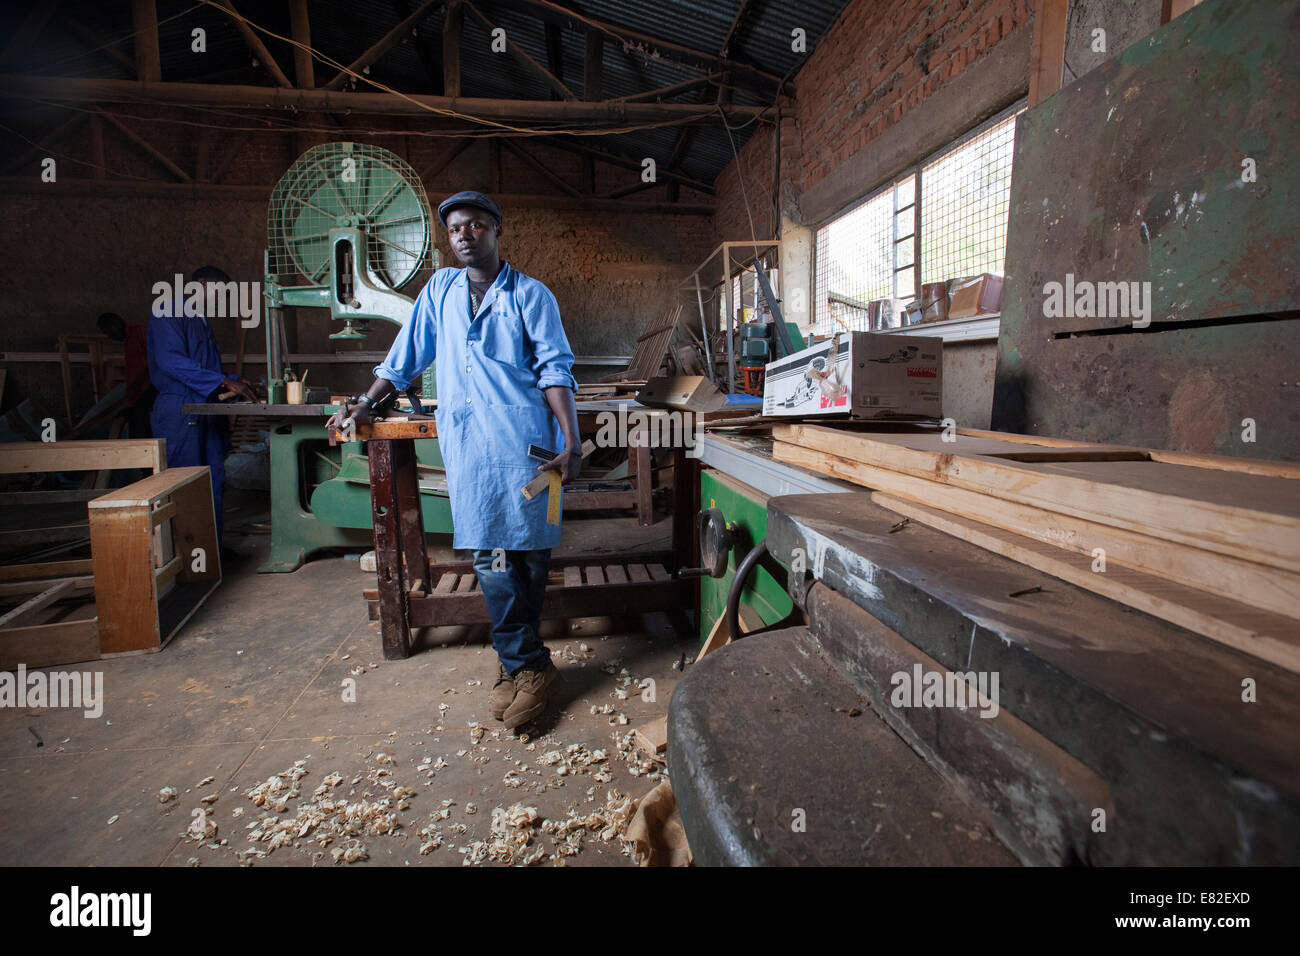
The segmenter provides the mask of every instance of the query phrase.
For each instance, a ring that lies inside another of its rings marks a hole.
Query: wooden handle
[[[540,473],[529,482],[521,491],[522,495],[529,501],[549,487],[550,481],[549,474],[555,469],[550,469]],[[580,453],[581,458],[585,459],[596,449],[593,441],[589,439],[583,443]]]

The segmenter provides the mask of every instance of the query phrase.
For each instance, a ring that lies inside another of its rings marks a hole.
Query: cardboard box
[[[838,334],[824,342],[767,365],[764,380],[763,411],[764,416],[797,417],[842,416],[865,420],[909,420],[942,418],[942,339],[938,337],[864,333]]]
[[[923,312],[922,322],[930,322],[943,321],[949,318],[949,295],[947,282],[926,283],[922,287],[921,301]]]
[[[953,280],[950,285],[951,300],[947,315],[952,319],[965,318],[995,313],[999,310],[1003,279],[991,274],[983,274],[978,276]]]

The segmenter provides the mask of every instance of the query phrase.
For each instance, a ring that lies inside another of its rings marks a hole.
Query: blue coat
[[[578,387],[571,372],[574,358],[563,328],[556,299],[544,284],[504,264],[475,316],[471,315],[467,270],[448,268],[437,271],[417,298],[411,319],[399,332],[383,364],[373,372],[404,390],[432,363],[436,363],[438,402],[435,418],[446,472],[454,528],[453,547],[476,550],[533,550],[559,545],[561,526],[546,524],[547,494],[525,501],[520,490],[535,476],[538,463],[526,455],[529,443],[560,451],[564,446],[563,434],[542,390],[553,386]]]
[[[158,392],[150,416],[153,435],[164,439],[167,467],[206,465],[210,468],[217,530],[220,537],[223,527],[222,516],[225,456],[229,448],[228,426],[224,417],[183,414],[182,404],[206,402],[226,378],[221,366],[220,352],[209,322],[206,318],[185,316],[178,305],[173,316],[153,316],[147,329],[147,348],[150,377]]]

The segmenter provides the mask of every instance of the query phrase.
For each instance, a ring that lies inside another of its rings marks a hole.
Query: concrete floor
[[[329,822],[263,857],[241,857],[252,845],[246,825],[264,815],[245,792],[305,760],[300,793],[276,819],[291,817],[334,772],[343,779],[321,799],[375,802],[388,797],[398,825],[391,833],[359,835],[369,858],[351,865],[463,865],[462,847],[490,839],[492,810],[523,803],[551,821],[601,808],[610,789],[639,798],[654,787],[654,777],[632,774],[614,739],[663,714],[680,672],[672,665],[695,653],[698,641],[683,614],[657,613],[640,618],[545,622],[544,635],[562,674],[549,714],[516,737],[485,709],[497,662],[483,627],[427,629],[411,659],[383,661],[377,624],[368,623],[360,593],[367,580],[353,556],[316,559],[291,575],[255,574],[268,549],[269,538],[232,533],[250,519],[247,509],[227,517],[228,541],[242,559],[227,569],[225,582],[168,647],[155,654],[57,668],[66,671],[102,671],[105,706],[98,720],[67,709],[0,709],[0,865],[93,865],[335,865],[330,851],[347,843],[340,835],[323,847],[315,842]],[[648,529],[623,518],[566,518],[563,552],[667,547],[671,527],[667,518]],[[580,852],[563,860],[568,865],[632,865],[617,842],[586,830]],[[574,745],[607,752],[607,759],[562,775],[542,755]],[[655,700],[647,703],[633,685],[625,701],[616,697],[621,667],[634,679],[654,678]],[[206,805],[218,832],[201,845],[185,833]],[[422,830],[432,822],[440,829],[443,845],[421,856]],[[543,846],[549,865],[556,838],[537,829],[531,847]],[[344,701],[347,679],[355,679],[355,701]],[[176,787],[178,797],[160,804],[163,787]],[[413,788],[414,795],[393,794],[392,785]],[[475,721],[485,728],[481,741],[473,742]],[[590,713],[607,704],[615,713]],[[611,725],[621,712],[629,723]]]

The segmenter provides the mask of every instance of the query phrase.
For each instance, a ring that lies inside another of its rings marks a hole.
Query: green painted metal
[[[318,551],[334,548],[368,548],[373,546],[373,528],[369,487],[354,478],[358,466],[364,474],[368,466],[360,441],[331,447],[322,421],[280,421],[270,433],[272,528],[270,557],[258,570],[260,574],[293,572]],[[426,533],[449,535],[452,529],[449,501],[444,494],[427,491],[420,496]],[[442,460],[435,439],[416,441],[417,461],[441,468]],[[346,466],[351,480],[340,476]]]
[[[1300,235],[1295,226],[1300,186],[1300,61],[1294,46],[1300,23],[1300,0],[1206,0],[1023,113],[1017,121],[998,359],[991,418],[994,429],[1074,439],[1250,457],[1300,458],[1300,434],[1295,427],[1296,368],[1300,342],[1295,320],[1283,317],[1300,309]],[[1245,418],[1255,422],[1258,440],[1243,440]],[[1134,290],[1145,300],[1141,309],[1132,306]]]
[[[439,255],[432,247],[432,217],[423,187],[416,172],[393,152],[369,145],[343,142],[315,146],[296,160],[274,188],[268,212],[268,246],[265,260],[266,344],[268,357],[274,353],[280,326],[269,318],[285,307],[329,309],[332,318],[345,324],[331,339],[364,339],[370,319],[387,321],[401,327],[410,320],[414,300],[396,291],[415,278],[430,257],[433,270],[439,268]],[[295,571],[313,552],[329,548],[369,546],[373,540],[368,468],[359,443],[330,448],[323,424],[280,423],[271,431],[272,519],[272,556],[258,571],[267,573]],[[451,518],[444,485],[441,495],[432,488],[420,497],[427,532],[451,533]],[[419,461],[442,466],[435,440],[416,442]],[[268,391],[274,400],[283,400],[282,368],[268,368]],[[431,368],[422,375],[422,398],[436,399],[436,381]],[[338,477],[346,464],[354,480]]]
[[[723,578],[700,578],[700,638],[703,643],[717,619],[725,612],[727,597],[738,564],[755,544],[766,538],[766,503],[756,491],[753,495],[742,493],[730,483],[720,480],[717,471],[706,470],[701,473],[701,510],[715,507],[720,509],[729,526],[734,525],[737,532],[738,542],[729,555],[727,572]],[[791,613],[793,605],[783,581],[777,581],[765,569],[758,567],[741,595],[741,603],[753,609],[766,625],[778,623]]]

